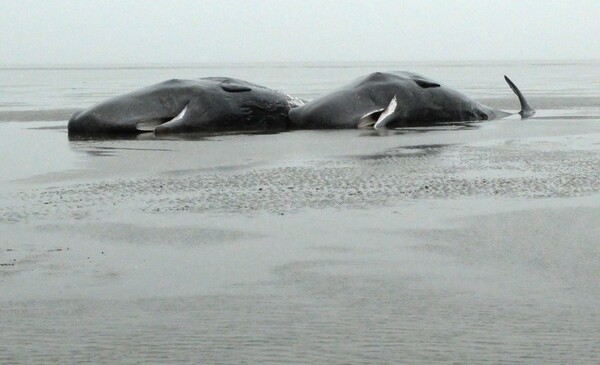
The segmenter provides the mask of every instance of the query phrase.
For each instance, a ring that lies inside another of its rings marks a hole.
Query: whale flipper
[[[515,84],[505,75],[504,77],[506,81],[510,87],[517,96],[520,102],[521,106],[521,110],[519,113],[523,119],[525,119],[533,116],[536,112],[528,103],[527,101],[521,92]]]
[[[386,126],[387,122],[386,118],[388,118],[391,114],[395,112],[398,105],[396,94],[392,99],[389,104],[386,108],[381,114],[376,122],[373,127],[375,129],[382,128]]]
[[[394,95],[387,107],[382,109],[376,109],[367,113],[361,117],[356,127],[360,129],[368,128],[372,128],[376,129],[385,127],[387,123],[386,119],[396,111],[398,104],[396,95]]]
[[[157,126],[153,129],[155,133],[163,133],[168,131],[175,130],[180,126],[188,122],[189,120],[189,115],[188,111],[189,101],[179,114],[170,120]]]
[[[150,119],[152,120],[147,120],[140,122],[136,124],[136,130],[142,132],[153,132],[156,127],[164,123],[165,122],[159,119]]]
[[[374,126],[382,112],[386,109],[384,108],[379,108],[368,112],[360,118],[357,124],[357,128],[362,129],[366,128],[370,128]]]

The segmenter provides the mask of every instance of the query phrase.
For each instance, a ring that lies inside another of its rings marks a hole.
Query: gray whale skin
[[[300,100],[278,91],[237,79],[222,77],[211,77],[193,80],[184,80],[174,79],[150,86],[122,95],[111,98],[82,111],[74,113],[67,124],[69,135],[135,134],[152,131],[156,134],[171,133],[237,131],[266,131],[287,129],[289,125],[289,109],[304,104]]]
[[[491,120],[505,117],[513,114],[489,107],[475,101],[461,93],[415,73],[399,71],[400,72],[376,72],[359,78],[347,85],[331,93],[315,99],[290,111],[291,127],[299,129],[354,128],[390,128],[428,126],[451,122]],[[510,79],[505,76],[506,81],[519,99],[522,108],[519,113],[524,119],[532,116],[536,113],[529,105],[520,91]]]

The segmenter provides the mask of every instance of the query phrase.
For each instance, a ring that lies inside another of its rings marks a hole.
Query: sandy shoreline
[[[599,249],[600,193],[600,124],[597,119],[553,122],[509,120],[447,130],[381,135],[359,131],[313,132],[211,137],[206,140],[67,141],[66,132],[47,123],[6,123],[1,126],[10,159],[43,140],[46,148],[29,158],[34,165],[13,166],[6,162],[0,186],[0,265],[0,363],[59,363],[70,362],[119,363],[176,362],[233,363],[448,362],[596,362],[600,355],[596,334],[600,325]]]

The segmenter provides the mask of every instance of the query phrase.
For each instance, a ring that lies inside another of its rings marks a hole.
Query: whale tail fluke
[[[521,92],[515,84],[505,75],[504,77],[506,81],[510,87],[517,96],[520,102],[521,106],[521,110],[519,113],[523,119],[525,119],[533,116],[536,112],[529,104]]]

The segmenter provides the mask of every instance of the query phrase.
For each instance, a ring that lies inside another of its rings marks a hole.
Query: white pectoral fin
[[[367,128],[371,128],[377,121],[376,117],[377,118],[381,112],[382,112],[386,109],[377,109],[369,112],[363,115],[360,119],[357,125],[357,128],[362,129]]]
[[[398,97],[394,96],[387,107],[383,111],[373,126],[376,129],[380,128],[384,128],[387,124],[389,120],[388,117],[394,113],[397,107],[397,98]]]
[[[150,119],[152,120],[147,120],[137,123],[136,128],[138,131],[145,132],[150,132],[154,131],[154,128],[159,125],[163,123],[163,121],[159,119]]]
[[[150,132],[155,131],[157,127],[164,127],[169,128],[178,123],[184,119],[187,113],[188,109],[188,105],[187,103],[180,113],[171,119],[166,121],[163,119],[155,119],[147,120],[140,122],[136,125],[136,129],[143,132]]]
[[[162,124],[155,127],[154,132],[157,133],[166,133],[170,131],[174,131],[182,129],[182,126],[188,122],[188,104],[187,104],[178,115],[174,117],[170,120]]]
[[[179,121],[183,120],[188,110],[188,104],[186,104],[186,105],[179,114],[169,121],[167,123],[176,123]]]

